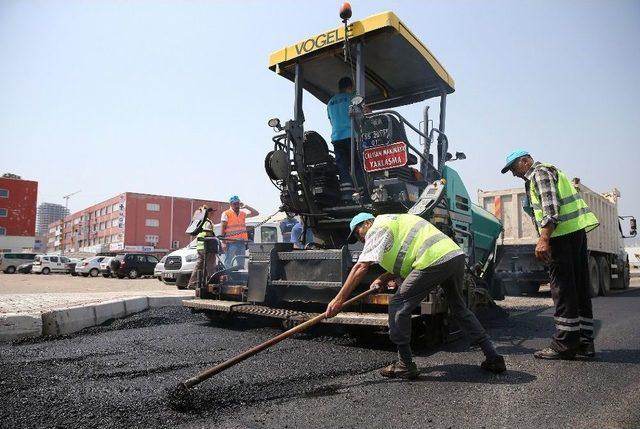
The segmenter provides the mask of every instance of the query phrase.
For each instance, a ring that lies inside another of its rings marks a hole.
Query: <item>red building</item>
[[[34,243],[38,181],[23,180],[18,176],[11,174],[5,174],[0,179],[0,251],[18,252],[24,250],[32,250]]]
[[[224,202],[126,192],[72,214],[50,225],[47,243],[48,252],[64,251],[68,253],[77,252],[86,252],[93,253],[124,250],[135,251],[163,252],[184,247],[193,239],[185,231],[195,210],[203,204],[215,210],[210,216],[215,223],[219,222],[222,212],[228,208],[228,203]]]

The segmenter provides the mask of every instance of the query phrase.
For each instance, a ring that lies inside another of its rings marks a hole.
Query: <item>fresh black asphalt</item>
[[[187,398],[175,396],[175,385],[199,372],[281,332],[277,327],[262,327],[252,320],[230,325],[210,323],[206,317],[178,307],[151,310],[66,337],[30,340],[0,345],[0,426],[8,428],[37,427],[219,427],[238,428],[285,427],[366,427],[370,428],[409,427],[640,427],[640,289],[594,300],[597,329],[597,359],[554,362],[534,360],[530,353],[546,345],[553,330],[552,309],[483,321],[506,359],[509,371],[498,376],[480,370],[481,352],[469,349],[463,340],[417,352],[416,361],[422,372],[420,380],[410,382],[382,379],[375,370],[393,361],[395,355],[385,338],[361,340],[331,332],[298,335],[200,384]]]

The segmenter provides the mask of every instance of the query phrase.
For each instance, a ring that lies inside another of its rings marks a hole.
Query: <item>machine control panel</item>
[[[423,217],[433,210],[444,195],[445,183],[444,179],[433,182],[425,188],[417,202],[410,208],[408,213]]]

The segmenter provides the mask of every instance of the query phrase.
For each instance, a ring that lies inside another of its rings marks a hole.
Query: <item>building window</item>
[[[113,219],[111,222],[111,227],[118,227],[118,219]]]
[[[170,248],[174,249],[178,249],[180,245],[180,242],[178,241],[173,241],[172,243],[172,247]]]
[[[112,211],[115,212],[119,210],[119,206],[116,202],[116,204],[113,204],[112,207]]]
[[[0,236],[5,236],[6,234],[6,229],[4,227],[0,227]]]
[[[157,235],[146,235],[145,237],[145,241],[148,243],[155,244],[159,242],[159,236]]]
[[[9,196],[9,190],[5,189],[0,189],[0,198],[8,198]]]
[[[146,219],[145,221],[145,225],[149,227],[159,227],[159,220],[157,219]]]
[[[0,208],[0,217],[6,217],[8,216],[8,212],[6,208]]]
[[[160,205],[157,203],[147,203],[146,205],[147,211],[156,211],[154,212],[160,211]]]

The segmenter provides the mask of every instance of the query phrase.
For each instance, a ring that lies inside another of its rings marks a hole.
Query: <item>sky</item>
[[[273,132],[265,123],[276,116],[284,122],[293,116],[293,84],[267,69],[269,53],[339,25],[339,1],[197,1],[193,0],[63,1],[0,0],[0,173],[11,172],[39,182],[39,202],[64,203],[63,196],[79,190],[68,202],[72,212],[126,191],[220,200],[236,194],[266,215],[278,210],[279,195],[264,173],[264,157],[271,148]],[[354,20],[392,9],[456,79],[456,91],[447,98],[447,131],[451,151],[464,151],[468,159],[454,163],[474,198],[478,189],[491,190],[523,186],[521,180],[499,173],[509,150],[527,148],[537,160],[553,163],[597,192],[620,189],[619,211],[640,217],[639,168],[640,107],[640,1],[375,1],[353,0]],[[330,131],[324,106],[309,94],[305,98],[305,129],[314,129],[329,139]],[[399,109],[410,121],[420,122],[423,103]],[[437,114],[437,102],[431,101],[433,117]]]

